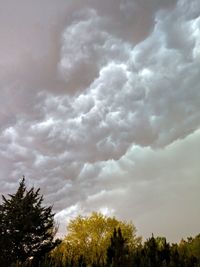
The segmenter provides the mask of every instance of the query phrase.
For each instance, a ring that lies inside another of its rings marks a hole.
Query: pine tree
[[[35,190],[33,186],[28,192],[25,185],[25,178],[23,177],[15,194],[10,194],[8,200],[5,196],[1,196],[3,200],[0,206],[0,256],[0,266],[10,266],[14,262],[24,262],[31,259],[35,262],[40,259],[58,243],[53,241],[56,231],[54,223],[54,215],[52,212],[52,206],[46,207],[42,206],[43,198],[44,197],[39,195],[40,189]]]
[[[107,266],[118,267],[128,266],[128,248],[126,243],[126,239],[122,236],[122,233],[120,228],[119,227],[117,231],[115,227],[113,234],[111,238],[111,243],[107,250]]]
[[[158,265],[158,243],[157,245],[156,240],[153,235],[152,233],[152,237],[147,240],[144,245],[145,256],[146,256],[148,260],[148,265],[146,266],[153,267],[157,267]]]

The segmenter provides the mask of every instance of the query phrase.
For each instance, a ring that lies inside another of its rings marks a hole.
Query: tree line
[[[89,216],[79,216],[69,222],[66,236],[62,239],[56,239],[57,226],[54,221],[54,214],[52,210],[52,206],[46,207],[43,204],[43,196],[40,195],[40,189],[31,188],[28,191],[25,184],[25,178],[23,177],[15,194],[8,195],[8,197],[2,196],[2,202],[0,205],[0,266],[3,267],[100,267],[200,267],[200,234],[194,237],[190,237],[186,240],[182,239],[179,244],[170,244],[165,237],[154,237],[154,234],[143,243],[141,236],[137,236],[136,229],[132,222],[125,222],[118,220],[114,217],[107,217],[100,213],[94,212]]]

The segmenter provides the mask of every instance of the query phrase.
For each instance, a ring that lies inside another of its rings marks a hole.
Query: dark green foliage
[[[23,178],[16,193],[12,195],[9,195],[9,199],[2,196],[3,201],[0,207],[0,248],[1,252],[0,259],[0,266],[10,266],[14,262],[23,262],[32,260],[33,265],[37,266],[38,259],[40,259],[56,245],[56,244],[53,240],[55,234],[54,219],[54,215],[52,212],[52,207],[42,207],[43,197],[39,195],[39,189],[35,191],[32,187],[28,192],[26,189],[25,182],[25,178]]]
[[[156,267],[165,266],[169,266],[170,260],[170,245],[167,243],[165,238],[160,237],[154,238],[153,234],[151,238],[149,238],[144,244],[144,248],[143,246],[141,257],[143,258],[143,262],[145,262],[145,265],[150,267],[152,266]]]
[[[200,246],[197,245],[197,237],[192,240],[192,243],[190,242],[182,241],[179,245],[175,244],[169,245],[171,244],[167,243],[165,238],[161,237],[154,238],[153,234],[152,237],[147,240],[142,247],[133,252],[132,261],[131,265],[127,265],[127,267],[131,266],[136,267],[200,267],[200,260],[197,258],[200,257]],[[196,251],[198,246],[198,252]],[[190,249],[194,247],[196,249]],[[190,245],[192,244],[195,246]],[[196,252],[196,254],[193,253]]]
[[[115,228],[113,234],[111,238],[111,243],[107,250],[107,264],[108,266],[117,267],[122,267],[126,265],[128,260],[128,249],[125,238],[123,238],[122,233],[120,228],[119,227],[117,231]]]
[[[144,245],[145,257],[148,259],[147,262],[148,265],[146,266],[152,266],[157,267],[158,265],[158,246],[155,239],[153,235],[152,236],[152,237],[146,241]]]

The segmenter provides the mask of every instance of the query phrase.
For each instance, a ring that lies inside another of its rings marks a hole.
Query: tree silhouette
[[[117,267],[122,267],[126,265],[127,261],[128,252],[127,241],[122,235],[121,229],[119,227],[117,231],[115,227],[113,234],[111,238],[111,243],[107,250],[107,264],[108,266]]]
[[[58,243],[53,241],[56,231],[54,223],[54,216],[51,206],[47,207],[42,207],[43,197],[39,195],[40,189],[34,190],[34,186],[28,191],[25,185],[25,178],[23,177],[15,194],[10,194],[8,200],[5,196],[1,196],[3,200],[0,206],[0,249],[1,253],[0,258],[0,266],[10,266],[14,262],[23,262],[30,260],[37,265],[37,260],[41,258],[54,247]]]

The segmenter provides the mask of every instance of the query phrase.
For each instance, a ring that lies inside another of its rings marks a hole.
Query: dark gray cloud
[[[122,218],[133,219],[140,232],[149,235],[152,231],[167,235],[172,240],[176,240],[182,236],[199,231],[195,222],[200,220],[196,213],[195,203],[198,199],[198,181],[199,171],[195,149],[199,141],[200,109],[199,71],[200,53],[200,19],[199,14],[200,6],[197,0],[188,1],[162,1],[158,0],[144,1],[131,0],[87,1],[25,1],[18,3],[0,1],[2,8],[0,12],[0,131],[1,193],[9,193],[16,188],[19,177],[26,174],[28,184],[41,187],[47,203],[53,203],[62,231],[67,219],[81,212],[87,213],[93,210],[100,210],[107,214],[115,214]],[[186,206],[189,215],[183,227],[178,230]],[[181,210],[179,218],[176,214],[176,207]],[[164,215],[163,208],[167,210],[168,215]],[[168,229],[165,220],[169,221],[170,226]],[[179,207],[171,203],[179,203]],[[149,225],[144,224],[148,219]]]

